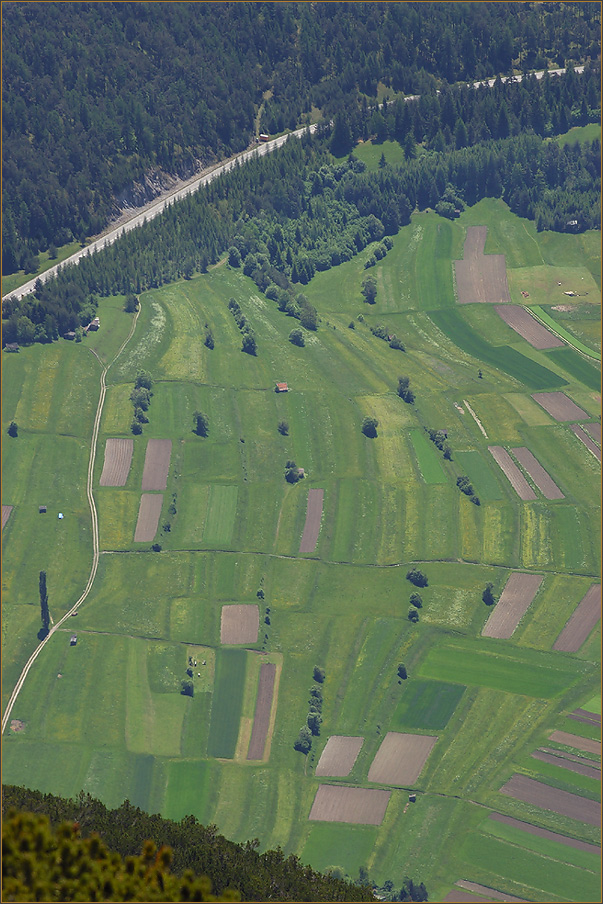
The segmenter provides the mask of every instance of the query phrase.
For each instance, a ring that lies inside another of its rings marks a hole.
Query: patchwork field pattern
[[[349,775],[355,763],[364,741],[362,737],[330,736],[319,760],[315,772],[316,776],[343,777]]]
[[[531,451],[525,447],[511,449],[513,455],[528,474],[532,480],[545,497],[551,500],[564,498],[564,495]]]
[[[536,349],[545,349],[563,346],[562,340],[557,337],[542,325],[523,307],[507,305],[497,305],[495,309],[502,320]]]
[[[480,303],[507,303],[511,302],[507,281],[505,259],[505,255],[483,255],[487,232],[487,226],[468,227],[464,248],[464,259],[454,261],[458,298],[459,304]]]
[[[562,392],[542,392],[533,394],[532,398],[536,401],[556,420],[562,422],[579,420],[587,417],[586,412],[578,406]]]
[[[147,444],[142,481],[142,491],[157,490],[166,490],[172,447],[172,441],[168,439],[150,439]]]
[[[158,525],[163,503],[163,494],[144,493],[141,497],[137,522],[135,530],[134,539],[134,543],[147,542],[152,541],[157,533]]]
[[[532,757],[543,762],[560,767],[584,776],[590,777],[596,780],[600,781],[601,777],[601,770],[589,765],[571,760],[565,759],[557,756],[544,750],[539,749],[531,753]]]
[[[309,816],[309,820],[350,823],[369,825],[380,825],[383,821],[391,793],[390,791],[339,786],[335,785],[320,785],[316,793]]]
[[[534,806],[549,810],[587,824],[597,826],[601,826],[601,808],[598,802],[553,787],[520,774],[515,773],[501,789],[501,793],[523,801]]]
[[[543,580],[542,575],[535,575],[516,572],[509,576],[502,593],[482,631],[482,636],[506,639],[511,637],[520,621],[532,602]]]
[[[371,782],[404,786],[412,785],[418,778],[438,738],[433,736],[388,732],[383,741],[370,767],[367,779]]]
[[[585,430],[581,425],[573,424],[569,426],[572,431],[589,451],[596,457],[600,463],[602,459],[602,454],[600,449],[585,431]]]
[[[108,438],[106,441],[104,463],[99,483],[100,486],[114,487],[125,486],[130,470],[134,446],[134,439],[124,438]]]
[[[591,587],[579,604],[553,645],[553,649],[569,652],[577,652],[601,618],[601,584]]]
[[[566,835],[562,835],[516,819],[497,813],[491,813],[489,817],[491,820],[513,827],[530,834],[580,850],[600,856],[601,847],[577,840]]]
[[[537,499],[536,495],[523,475],[506,450],[500,446],[488,446],[489,451],[511,484],[518,496],[524,501],[529,501]]]
[[[220,639],[222,644],[253,644],[257,643],[259,627],[259,607],[254,604],[230,604],[222,606],[221,615]]]

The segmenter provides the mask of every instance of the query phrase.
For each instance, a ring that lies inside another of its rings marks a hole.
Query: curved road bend
[[[78,608],[88,595],[92,587],[97,572],[100,553],[97,509],[95,503],[93,493],[93,483],[97,444],[101,418],[106,394],[106,373],[122,352],[134,333],[140,310],[140,303],[133,321],[129,334],[110,363],[103,367],[100,378],[100,395],[93,426],[90,455],[88,469],[86,491],[91,513],[93,550],[93,558],[90,574],[85,588],[79,599],[51,629],[32,654],[25,665],[8,701],[2,720],[2,735],[5,730],[13,708],[20,691],[31,668],[38,656],[51,637]],[[95,351],[91,350],[102,366],[102,361]]]
[[[308,128],[313,133],[317,127],[314,123],[262,144],[253,147],[201,174],[188,181],[186,185],[151,202],[132,215],[130,219],[104,233],[85,247],[79,250],[60,264],[55,265],[7,295],[19,298],[33,291],[37,280],[45,281],[55,275],[59,268],[67,264],[75,264],[84,256],[112,244],[120,236],[162,213],[169,204],[182,199],[195,192],[203,185],[208,184],[223,173],[227,172],[236,165],[247,161],[255,155],[261,156],[271,152],[282,146],[290,136],[301,137]],[[482,86],[493,87],[497,78],[472,82],[474,89]],[[523,75],[501,77],[501,82],[522,81]],[[548,70],[550,77],[565,74],[565,69]],[[418,100],[421,95],[407,95],[404,101],[411,102]],[[533,73],[537,79],[541,79],[544,74],[544,70]],[[574,67],[575,72],[580,73],[585,69],[583,65]]]

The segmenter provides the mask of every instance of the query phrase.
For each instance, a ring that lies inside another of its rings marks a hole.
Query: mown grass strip
[[[596,368],[587,361],[577,352],[572,348],[566,347],[545,353],[553,362],[590,389],[598,392],[601,388],[601,373],[600,368]]]
[[[498,368],[533,389],[541,389],[566,385],[566,380],[509,346],[493,346],[488,343],[472,329],[457,310],[448,309],[436,311],[430,311],[429,316],[436,326],[461,349],[473,357]]]
[[[536,305],[528,309],[544,324],[550,328],[561,338],[574,348],[591,358],[601,361],[601,354],[591,349],[574,336],[567,330],[551,317],[548,313],[544,311],[540,305]]]
[[[219,650],[216,657],[216,671],[210,729],[208,741],[208,752],[210,756],[230,759],[234,757],[239,730],[246,671],[247,655],[244,650]]]
[[[428,439],[424,432],[420,429],[415,429],[410,432],[411,441],[417,458],[420,471],[425,483],[430,484],[441,484],[446,482],[447,478],[439,459],[439,455],[436,451],[435,447]]]
[[[482,453],[475,451],[456,452],[454,458],[459,462],[462,472],[468,476],[475,487],[481,501],[488,502],[504,498],[504,494]]]
[[[238,486],[211,485],[210,489],[207,514],[203,536],[204,542],[211,544],[229,544],[231,540],[236,512],[238,492]]]

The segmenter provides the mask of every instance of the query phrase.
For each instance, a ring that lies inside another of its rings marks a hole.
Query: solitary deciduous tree
[[[193,432],[199,436],[206,437],[208,436],[209,428],[209,419],[207,415],[199,411],[195,411],[193,416],[194,420],[194,425]]]
[[[408,676],[407,675],[407,671],[406,667],[403,663],[399,663],[397,671],[398,675],[401,679],[406,680]]]
[[[181,694],[188,696],[193,697],[194,693],[194,688],[193,681],[189,679],[183,679],[181,683]]]
[[[482,599],[485,604],[489,606],[494,604],[496,601],[492,591],[493,591],[493,584],[490,582],[488,582],[482,594]]]
[[[376,279],[372,276],[367,276],[363,281],[361,290],[366,302],[370,304],[376,303],[375,302],[377,291],[377,284]]]
[[[46,582],[46,571],[41,571],[39,575],[39,589],[41,612],[42,629],[44,634],[48,634],[50,621],[50,617],[48,603],[48,598]]]
[[[422,608],[422,599],[419,593],[413,592],[410,596],[409,601],[410,605],[414,606],[419,609]]]
[[[377,436],[377,432],[378,420],[375,418],[366,416],[364,419],[362,425],[362,431],[364,435],[368,437],[373,438]]]
[[[428,581],[426,575],[417,568],[413,568],[407,572],[406,578],[413,584],[418,587],[425,587],[428,585]]]
[[[289,341],[293,344],[299,347],[305,347],[305,342],[302,330],[300,329],[293,329],[289,335]]]
[[[8,435],[12,437],[17,437],[18,435],[18,426],[16,422],[15,421],[11,421],[7,431]]]
[[[280,434],[284,436],[288,436],[289,427],[289,423],[285,420],[280,420],[277,426],[277,429]]]
[[[324,668],[318,667],[320,666],[315,665],[313,671],[313,676],[314,680],[322,684],[325,679],[325,672]]]

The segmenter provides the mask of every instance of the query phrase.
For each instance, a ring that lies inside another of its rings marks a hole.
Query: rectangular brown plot
[[[13,505],[2,505],[2,530],[9,519],[11,513],[13,509]]]
[[[499,791],[504,794],[527,803],[568,817],[587,824],[597,826],[601,826],[601,807],[598,802],[553,787],[520,774],[515,773]]]
[[[442,904],[483,904],[481,903],[487,904],[491,899],[457,890],[452,889],[442,900]]]
[[[602,436],[601,423],[594,422],[581,425],[593,438],[600,446],[602,441]]]
[[[542,750],[537,750],[531,753],[532,757],[543,762],[563,768],[581,775],[600,781],[602,772],[593,765],[592,766],[582,763],[577,763],[552,754]]]
[[[521,306],[511,305],[496,306],[496,311],[503,321],[536,349],[546,349],[563,346],[563,342],[532,316],[530,312]]]
[[[568,652],[577,652],[585,641],[592,630],[600,619],[601,615],[601,584],[596,584],[591,586],[566,624],[553,645],[553,649]]]
[[[109,438],[106,442],[103,468],[99,483],[102,486],[116,487],[125,485],[130,469],[133,452],[133,438]]]
[[[601,756],[601,742],[590,738],[586,738],[563,731],[554,730],[548,738],[553,742],[597,755]]]
[[[543,580],[543,576],[514,572],[509,576],[499,600],[487,621],[482,631],[482,636],[504,639],[509,639],[532,602]]]
[[[556,420],[562,422],[583,419],[588,417],[587,413],[580,408],[560,390],[553,392],[547,392],[533,393],[532,398],[542,407]]]
[[[455,884],[466,890],[480,894],[486,895],[485,900],[492,901],[509,902],[509,904],[527,904],[526,899],[521,899],[508,894],[477,883],[465,880],[458,880]]]
[[[163,502],[163,494],[143,494],[141,498],[137,523],[134,538],[134,542],[149,542],[153,540],[157,531],[160,516]]]
[[[511,450],[515,458],[529,475],[538,488],[548,500],[563,499],[564,495],[530,450],[525,447],[519,447]]]
[[[505,304],[511,302],[507,281],[505,255],[484,255],[483,250],[488,227],[468,227],[464,248],[464,260],[454,261],[457,295],[460,304],[473,303],[486,303]]]
[[[600,855],[602,849],[595,845],[580,841],[539,827],[498,813],[491,813],[489,818],[507,825],[512,826],[533,835],[567,845],[576,849]]]
[[[389,790],[368,789],[324,784],[318,787],[309,816],[309,820],[349,823],[371,825],[378,825],[382,823],[391,794]]]
[[[253,644],[257,643],[259,628],[259,606],[254,604],[234,604],[223,606],[221,612],[221,644]]]
[[[503,447],[497,446],[488,446],[488,449],[520,498],[524,501],[531,501],[537,499],[536,495],[521,472],[508,453]]]
[[[602,459],[601,454],[601,450],[594,442],[581,426],[573,423],[570,428],[591,453],[596,457],[600,463]]]
[[[264,752],[269,728],[276,672],[276,665],[272,663],[262,663],[260,672],[252,732],[247,755],[247,760],[263,760]]]
[[[301,540],[299,552],[304,553],[314,552],[316,546],[320,529],[323,505],[324,489],[310,489],[308,495],[306,519],[303,534]]]
[[[388,732],[385,737],[369,769],[368,778],[370,782],[408,786],[413,784],[420,774],[430,753],[438,738],[433,736]]]
[[[168,439],[150,439],[147,444],[142,480],[142,490],[165,490],[167,486],[167,480],[170,462],[172,445],[172,441]]]
[[[328,740],[319,760],[316,769],[316,776],[346,777],[351,772],[364,741],[363,737],[331,736]]]

